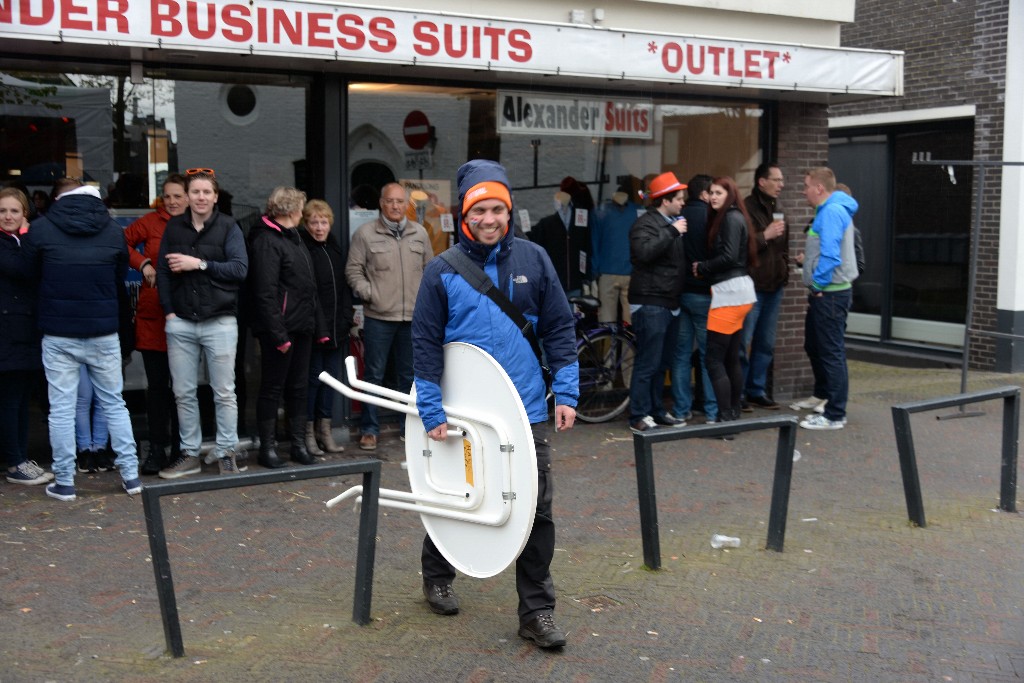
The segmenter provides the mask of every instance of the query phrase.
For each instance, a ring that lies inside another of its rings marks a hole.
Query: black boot
[[[164,469],[168,464],[165,453],[165,446],[150,442],[147,455],[141,467],[141,473],[149,476],[158,474],[160,470]]]
[[[290,423],[291,447],[291,459],[295,462],[305,465],[311,465],[316,463],[316,458],[310,454],[305,444],[306,428],[306,422],[304,418],[291,418]]]
[[[275,436],[276,422],[274,419],[259,421],[258,427],[260,438],[260,445],[258,461],[261,466],[271,469],[285,467],[287,463],[279,457],[276,451],[277,444]]]

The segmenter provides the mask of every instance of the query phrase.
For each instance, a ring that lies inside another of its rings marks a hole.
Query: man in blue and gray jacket
[[[855,256],[853,218],[858,209],[858,203],[846,193],[837,190],[834,172],[826,167],[816,167],[808,171],[804,178],[804,197],[815,210],[813,223],[808,231],[803,266],[803,283],[810,289],[805,325],[805,348],[812,366],[814,377],[814,398],[827,400],[823,414],[812,413],[799,424],[802,428],[818,430],[837,430],[845,427],[848,392],[848,373],[845,352],[845,333],[847,317],[852,303],[852,285],[858,274]]]
[[[552,513],[551,465],[546,384],[538,358],[519,328],[491,299],[477,291],[442,258],[434,258],[425,269],[414,308],[412,324],[414,370],[418,412],[429,438],[443,442],[447,437],[447,419],[442,404],[443,344],[450,342],[468,342],[491,354],[507,373],[522,400],[532,428],[539,470],[537,507],[531,535],[516,563],[516,583],[519,596],[519,635],[545,649],[565,646],[565,634],[554,622],[555,595],[550,569],[556,539]],[[460,232],[457,247],[477,265],[534,326],[553,376],[556,431],[572,429],[579,392],[573,315],[550,259],[540,246],[514,236],[510,187],[504,167],[494,161],[476,160],[464,164],[456,173],[459,191],[456,220]],[[423,590],[431,611],[450,616],[459,612],[458,602],[452,587],[456,572],[426,535],[422,552]]]

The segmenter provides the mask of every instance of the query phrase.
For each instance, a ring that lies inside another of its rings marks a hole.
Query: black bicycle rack
[[[910,414],[956,406],[960,406],[999,398],[1003,398],[1003,413],[1001,459],[1000,509],[1010,512],[1016,512],[1016,482],[1020,403],[1020,386],[1005,386],[999,388],[898,404],[891,408],[909,520],[921,528],[926,526],[924,509],[910,419]]]
[[[766,548],[779,552],[783,550],[793,466],[793,456],[798,422],[796,416],[777,416],[704,425],[657,429],[634,433],[634,446],[644,562],[647,567],[654,570],[661,569],[660,545],[655,486],[653,445],[703,437],[719,437],[766,429],[779,429]]]
[[[353,606],[353,621],[360,625],[369,624],[375,554],[378,511],[378,498],[381,475],[381,460],[367,459],[341,463],[289,468],[256,473],[244,473],[237,476],[211,477],[185,481],[147,485],[143,488],[142,497],[159,602],[167,647],[174,657],[184,657],[184,650],[162,512],[159,498],[166,496],[357,474],[362,473],[363,496],[359,525]]]

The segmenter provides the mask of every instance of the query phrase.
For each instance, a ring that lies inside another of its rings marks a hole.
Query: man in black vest
[[[217,210],[218,184],[211,169],[195,169],[185,174],[189,207],[184,213],[169,220],[162,239],[157,270],[158,291],[165,314],[169,365],[178,412],[181,446],[179,459],[158,473],[161,478],[172,479],[201,472],[200,454],[202,435],[197,390],[201,356],[205,355],[214,400],[217,432],[214,452],[222,474],[232,474],[245,469],[245,464],[237,462],[237,400],[235,392],[235,358],[238,334],[237,317],[238,294],[248,270],[248,259],[243,234],[232,218]]]

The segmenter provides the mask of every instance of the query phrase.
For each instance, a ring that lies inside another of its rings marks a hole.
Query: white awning
[[[573,78],[689,85],[700,89],[713,88],[871,96],[895,96],[903,94],[903,53],[738,40],[481,17],[281,0],[262,0],[258,5],[240,2],[167,0],[122,0],[117,3],[94,0],[7,0],[0,8],[0,37],[119,47],[140,47],[267,57],[305,58],[353,63],[421,66]]]

